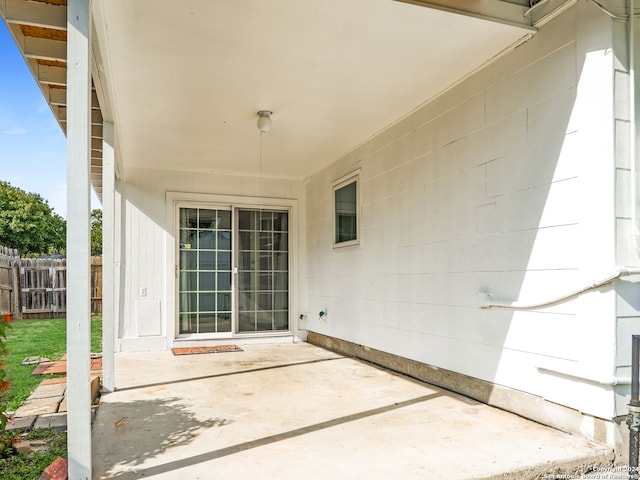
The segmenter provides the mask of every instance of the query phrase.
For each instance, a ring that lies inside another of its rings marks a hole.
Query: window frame
[[[334,249],[360,245],[361,241],[361,203],[360,199],[361,195],[360,169],[342,177],[332,183],[332,246]],[[356,203],[355,212],[356,219],[355,220],[356,234],[355,239],[339,242],[337,240],[338,236],[337,225],[336,195],[337,191],[354,183],[356,188],[355,199]]]

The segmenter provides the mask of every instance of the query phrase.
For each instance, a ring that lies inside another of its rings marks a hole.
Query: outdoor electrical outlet
[[[147,295],[147,289],[146,287],[142,287],[141,289],[140,287],[140,296],[142,297],[146,297]]]

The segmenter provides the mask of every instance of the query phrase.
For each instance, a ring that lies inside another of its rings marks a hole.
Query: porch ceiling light
[[[257,111],[258,118],[257,123],[258,128],[261,133],[265,133],[270,131],[272,126],[272,121],[270,116],[273,112],[265,110]]]

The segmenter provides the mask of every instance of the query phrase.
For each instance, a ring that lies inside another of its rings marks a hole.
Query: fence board
[[[66,259],[42,259],[20,258],[17,251],[0,246],[0,314],[13,312],[14,318],[43,318],[62,317],[66,316]],[[102,315],[102,257],[91,257],[91,297],[92,315]]]
[[[21,259],[20,270],[20,276],[21,310],[24,317],[33,314],[38,314],[50,312],[53,316],[66,316],[66,259]]]
[[[102,315],[102,256],[93,256],[91,259],[91,281],[92,287],[91,309],[93,315]]]
[[[17,305],[18,301],[17,297],[18,287],[14,272],[15,266],[19,259],[17,250],[12,249],[0,246],[0,314],[15,314],[17,310]]]

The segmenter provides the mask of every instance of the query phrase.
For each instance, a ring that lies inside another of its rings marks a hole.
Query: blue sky
[[[58,214],[66,218],[66,139],[54,117],[30,71],[15,44],[3,21],[0,21],[0,179],[26,191],[40,194]],[[93,207],[99,208],[94,194]]]

